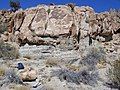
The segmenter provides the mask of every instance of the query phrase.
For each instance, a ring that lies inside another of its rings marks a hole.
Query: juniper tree
[[[21,6],[19,0],[10,0],[9,3],[9,4],[12,9],[13,12],[14,10],[14,12],[18,10],[20,7],[21,9]]]

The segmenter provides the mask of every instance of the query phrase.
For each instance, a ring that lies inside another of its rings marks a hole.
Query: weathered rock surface
[[[114,10],[110,10],[109,12],[95,13],[93,9],[91,7],[87,6],[86,7],[84,6],[80,7],[76,6],[74,8],[74,12],[72,12],[70,7],[69,6],[61,5],[48,6],[44,5],[39,5],[39,6],[32,8],[27,9],[25,10],[21,10],[14,13],[9,11],[0,11],[0,19],[1,23],[7,23],[8,25],[8,32],[14,34],[12,35],[7,34],[7,36],[5,35],[1,35],[1,36],[5,41],[10,40],[6,37],[13,38],[12,42],[13,41],[15,41],[19,43],[41,44],[55,44],[60,42],[61,41],[57,40],[60,36],[67,37],[71,36],[77,38],[78,41],[78,43],[80,38],[84,38],[89,35],[93,38],[103,42],[110,40],[112,40],[112,35],[118,32],[120,32],[120,11]],[[49,37],[51,38],[53,39],[51,40],[45,38],[50,38]],[[52,38],[53,37],[57,37],[56,38]],[[16,33],[17,30],[17,35]]]
[[[28,68],[26,68],[22,70],[19,70],[19,77],[24,81],[35,81],[37,78],[37,71],[34,69],[30,67]]]

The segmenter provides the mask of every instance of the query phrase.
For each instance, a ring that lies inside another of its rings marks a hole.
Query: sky
[[[63,4],[61,5],[69,3],[73,3],[78,6],[89,6],[93,8],[96,12],[102,12],[110,10],[111,8],[114,9],[120,9],[120,0],[19,0],[21,4],[21,7],[24,9],[31,7],[38,6],[36,5],[43,4],[48,4],[53,3],[57,5],[60,5]],[[0,9],[10,9],[9,4],[9,0],[0,0]]]

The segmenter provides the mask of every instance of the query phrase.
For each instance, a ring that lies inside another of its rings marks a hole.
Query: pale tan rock
[[[19,75],[22,80],[25,81],[33,81],[37,79],[37,71],[35,69],[31,68],[26,68],[23,70],[19,71]]]
[[[30,25],[32,22],[32,20],[36,14],[37,10],[35,9],[30,9],[32,10],[27,10],[25,11],[25,15],[26,15],[22,25],[20,29],[21,34],[22,33],[26,33],[25,32],[29,31],[30,27]]]
[[[58,7],[54,9],[53,10],[50,14],[50,18],[49,18],[48,22],[47,26],[48,25],[46,30],[45,31],[45,35],[56,36],[67,34],[69,33],[69,28],[70,28],[73,21],[71,20],[73,19],[72,15],[67,8],[68,7],[64,8],[60,7],[59,9]]]
[[[9,24],[8,27],[9,30],[7,30],[13,33],[11,34],[15,34],[15,37],[11,36],[9,37],[16,38],[15,40],[11,40],[17,42],[19,41],[20,39],[22,44],[26,39],[26,43],[33,43],[44,44],[45,40],[42,40],[34,37],[44,38],[43,37],[45,36],[50,37],[50,38],[55,36],[58,37],[63,35],[67,37],[69,35],[72,24],[74,23],[76,27],[75,30],[76,35],[78,35],[79,30],[81,32],[81,36],[80,37],[82,38],[88,35],[89,33],[92,38],[96,38],[99,35],[103,35],[108,36],[113,34],[117,32],[120,28],[120,21],[119,14],[120,16],[120,11],[110,10],[112,11],[107,12],[95,13],[94,9],[88,6],[80,6],[82,7],[76,6],[74,8],[74,12],[71,11],[70,7],[63,5],[55,5],[51,6],[43,5],[38,5],[37,7],[29,8],[25,10],[20,10],[14,13],[14,12],[7,11],[3,10],[0,11],[0,21]],[[1,36],[6,40],[7,40],[7,37],[4,35]],[[16,34],[16,30],[19,31],[19,34]],[[49,41],[46,43],[50,43]]]
[[[14,25],[15,29],[16,30],[20,29],[22,24],[25,17],[24,11],[17,11],[19,12],[15,12],[15,14],[13,18],[14,18],[14,23],[15,21]]]
[[[47,28],[47,22],[48,16],[46,11],[45,8],[39,8],[38,11],[35,16],[33,22],[31,22],[32,24],[31,25],[31,29],[35,31],[34,32],[37,34],[35,35],[39,35],[39,36],[44,34],[45,28]]]

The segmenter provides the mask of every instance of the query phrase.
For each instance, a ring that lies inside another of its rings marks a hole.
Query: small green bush
[[[50,7],[47,11],[48,15],[49,15],[51,11]]]

